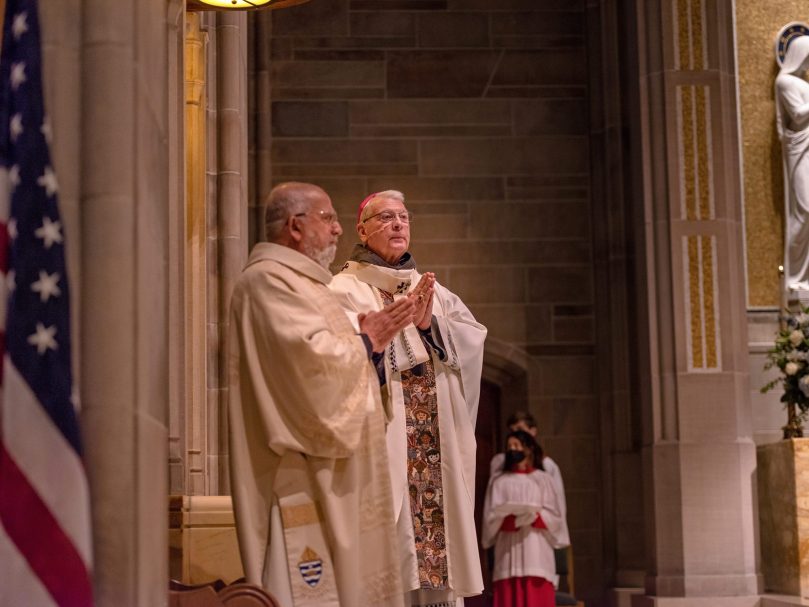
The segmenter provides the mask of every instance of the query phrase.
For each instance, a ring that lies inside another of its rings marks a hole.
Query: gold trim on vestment
[[[284,528],[292,528],[319,522],[320,518],[314,503],[307,503],[298,505],[282,507],[281,512]]]

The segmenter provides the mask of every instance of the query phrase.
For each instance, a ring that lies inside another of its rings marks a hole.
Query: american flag
[[[57,206],[58,185],[49,154],[50,131],[44,110],[39,25],[36,0],[6,0],[0,66],[0,346],[3,355],[0,408],[0,606],[92,606],[91,576],[92,556],[88,492],[72,388],[70,329],[63,228]]]

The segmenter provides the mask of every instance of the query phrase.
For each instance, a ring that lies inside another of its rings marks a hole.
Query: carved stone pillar
[[[229,494],[229,467],[227,453],[227,372],[225,352],[230,294],[247,258],[248,166],[247,139],[248,116],[247,51],[247,14],[243,12],[217,13],[216,28],[216,163],[208,166],[216,179],[216,189],[211,192],[216,198],[209,228],[210,242],[210,254],[217,258],[217,271],[209,298],[209,365],[218,370],[208,376],[209,429],[208,433],[210,494]]]
[[[209,287],[209,272],[215,273],[215,267],[208,269],[208,238],[206,204],[206,59],[207,34],[201,27],[201,13],[186,14],[185,27],[184,63],[185,85],[185,241],[184,271],[185,371],[186,392],[184,422],[185,440],[185,494],[200,495],[206,493],[207,469],[207,383],[208,369],[206,352],[208,331],[208,308],[206,304]]]
[[[172,409],[171,447],[172,493],[188,495],[212,495],[228,493],[226,383],[224,352],[228,306],[232,285],[242,268],[247,253],[247,17],[245,13],[189,12],[185,20],[184,57],[184,163],[185,205],[181,223],[183,234],[182,246],[177,256],[182,272],[182,286],[177,288],[184,324],[183,351],[177,354],[184,370]]]
[[[97,606],[159,606],[167,603],[167,448],[169,305],[168,262],[170,222],[168,64],[170,32],[175,29],[177,12],[183,10],[181,3],[162,0],[123,0],[113,3],[100,0],[83,0],[81,14],[81,268],[81,355],[82,421],[92,499],[95,560],[95,599]]]
[[[620,588],[639,587],[643,584],[644,546],[642,537],[635,531],[643,526],[643,503],[636,497],[642,492],[640,402],[637,378],[638,340],[632,331],[633,318],[637,317],[637,303],[631,295],[638,234],[631,228],[633,172],[631,151],[634,142],[627,142],[629,125],[637,112],[630,106],[637,99],[637,65],[634,52],[626,52],[634,38],[631,3],[624,0],[587,0],[588,71],[592,98],[600,101],[590,104],[590,133],[594,267],[595,292],[597,316],[595,345],[598,359],[597,371],[602,472],[602,516],[605,541],[603,568],[605,585]]]
[[[643,225],[636,227],[645,233],[646,324],[640,331],[649,333],[649,378],[644,409],[644,469],[647,560],[646,596],[633,597],[633,606],[662,605],[717,605],[730,606],[755,604],[761,581],[756,568],[752,481],[755,465],[747,371],[742,219],[732,0],[641,0],[637,2],[640,49],[640,112],[644,180]]]

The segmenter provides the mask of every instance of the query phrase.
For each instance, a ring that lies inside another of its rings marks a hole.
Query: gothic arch
[[[531,363],[531,358],[522,348],[498,339],[489,337],[485,343],[483,369],[483,380],[497,387],[500,392],[500,400],[499,421],[501,425],[512,411],[528,407],[528,376]]]

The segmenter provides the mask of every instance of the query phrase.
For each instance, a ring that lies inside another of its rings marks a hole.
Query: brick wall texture
[[[563,469],[575,552],[577,591],[583,597],[600,595],[602,569],[599,494],[600,481],[594,353],[593,248],[591,230],[588,69],[585,0],[313,0],[306,4],[272,13],[270,48],[271,141],[269,164],[273,183],[293,179],[318,183],[331,195],[345,231],[335,263],[339,267],[355,241],[356,207],[367,193],[385,189],[401,189],[414,216],[412,250],[421,269],[435,271],[440,281],[461,296],[479,320],[488,326],[490,338],[528,352],[529,407],[539,419],[542,444]]]

